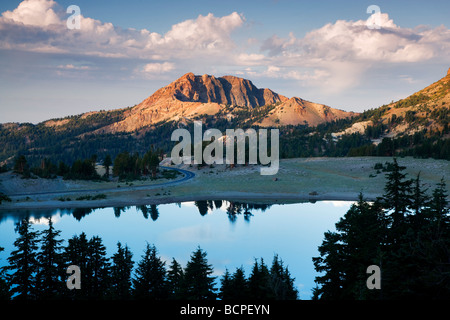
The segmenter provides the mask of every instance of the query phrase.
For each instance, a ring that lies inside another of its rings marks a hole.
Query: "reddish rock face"
[[[264,126],[275,126],[289,124],[303,124],[316,125],[324,122],[351,116],[356,114],[339,110],[322,105],[309,102],[295,97],[290,99],[276,93],[269,89],[259,89],[249,80],[233,76],[225,76],[217,78],[212,75],[197,76],[192,73],[187,73],[177,80],[162,88],[133,108],[124,120],[97,130],[98,133],[130,132],[163,121],[171,120],[178,121],[184,121],[204,114],[215,115],[227,105],[237,106],[247,108],[253,108],[276,104],[275,109],[258,124]]]
[[[251,81],[233,76],[226,76],[218,78],[208,75],[196,76],[192,73],[188,73],[165,87],[158,90],[150,97],[142,102],[142,105],[148,106],[156,101],[163,99],[169,99],[173,98],[185,102],[215,103],[229,105],[235,105],[245,107],[254,107],[286,101],[288,99],[268,89],[259,89],[255,87]]]

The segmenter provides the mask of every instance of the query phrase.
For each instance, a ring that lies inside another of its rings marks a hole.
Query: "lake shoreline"
[[[221,200],[251,203],[272,204],[276,203],[280,204],[299,203],[309,202],[312,203],[319,201],[357,201],[360,194],[355,194],[340,192],[313,195],[303,194],[288,194],[274,193],[270,194],[239,192],[223,192],[219,194],[212,193],[203,195],[189,196],[175,196],[161,197],[157,199],[146,198],[142,199],[135,197],[129,197],[128,200],[121,198],[108,198],[99,200],[69,201],[47,200],[19,202],[9,202],[3,203],[0,207],[0,211],[23,210],[55,209],[66,208],[89,208],[112,207],[120,207],[150,205],[157,205],[186,202],[210,200]],[[363,195],[366,200],[371,201],[376,199],[376,195]]]
[[[11,173],[0,173],[0,190],[11,198],[12,202],[3,202],[0,206],[0,211],[5,210],[110,207],[136,206],[206,200],[223,200],[262,203],[283,203],[329,201],[357,201],[361,192],[365,200],[372,201],[383,194],[386,181],[386,172],[374,169],[375,165],[393,161],[388,157],[323,158],[312,158],[281,159],[278,173],[273,176],[260,175],[260,166],[252,165],[231,168],[224,165],[207,166],[200,168],[190,165],[172,166],[175,170],[185,171],[184,178],[189,174],[189,179],[164,180],[154,181],[149,180],[96,182],[92,181],[80,181],[57,179],[23,179]],[[450,185],[449,176],[445,176],[445,172],[450,172],[450,162],[445,160],[421,159],[408,157],[398,159],[399,164],[406,167],[407,178],[415,178],[419,173],[423,184],[427,188],[429,195],[443,176],[447,185]]]

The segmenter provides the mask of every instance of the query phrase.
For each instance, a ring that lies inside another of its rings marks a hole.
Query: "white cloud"
[[[392,65],[447,61],[450,50],[450,30],[444,26],[433,28],[422,26],[414,28],[401,28],[386,13],[374,14],[367,20],[352,21],[340,20],[310,31],[303,38],[297,38],[292,31],[284,38],[274,34],[262,42],[252,36],[239,47],[233,38],[233,34],[245,25],[245,16],[234,12],[220,18],[211,13],[176,23],[166,33],[159,33],[144,29],[123,29],[112,24],[80,15],[81,30],[69,30],[66,25],[67,13],[53,0],[24,0],[13,10],[3,12],[0,17],[0,49],[8,49],[65,55],[112,59],[117,58],[127,59],[131,76],[150,77],[164,74],[168,76],[182,66],[186,71],[207,70],[236,70],[236,74],[243,76],[293,80],[300,82],[302,86],[319,88],[325,92],[340,92],[358,85],[365,74],[370,74],[371,69],[380,66],[388,68]],[[61,64],[57,70],[83,70],[82,66]],[[380,25],[381,29],[371,29],[366,26],[374,22]],[[259,52],[254,49],[260,43]]]
[[[167,33],[161,34],[144,29],[138,30],[131,28],[125,30],[115,26],[111,23],[104,22],[80,15],[80,29],[69,30],[66,26],[67,14],[63,11],[56,13],[57,3],[52,0],[24,0],[15,10],[4,12],[0,18],[0,49],[15,49],[27,51],[53,52],[112,58],[147,59],[152,59],[164,57],[165,60],[172,59],[184,59],[206,54],[218,56],[233,49],[235,45],[230,34],[244,23],[244,18],[235,12],[223,17],[217,17],[210,13],[205,16],[200,15],[195,19],[187,20],[174,25]]]
[[[175,69],[175,64],[170,62],[166,62],[162,63],[150,63],[146,64],[143,68],[143,72],[153,74],[158,74],[165,73],[171,71]]]
[[[59,65],[58,67],[59,69],[70,70],[87,70],[92,69],[88,66],[76,66],[72,64],[68,64],[64,65]]]
[[[322,87],[325,91],[338,92],[357,85],[363,75],[367,73],[373,67],[392,64],[425,63],[429,61],[445,61],[450,48],[450,30],[443,26],[435,28],[419,27],[413,29],[398,27],[386,13],[372,15],[367,21],[362,20],[354,21],[339,20],[334,23],[329,23],[318,29],[312,30],[302,38],[296,38],[294,34],[290,33],[288,38],[280,38],[276,34],[266,39],[261,46],[261,52],[268,56],[260,58],[261,66],[268,66],[268,70],[259,75],[295,79],[303,81],[306,85]],[[380,25],[381,29],[371,29],[366,26],[374,21]],[[270,67],[274,65],[281,69],[284,75]],[[304,69],[315,69],[312,73]],[[253,61],[252,66],[259,65]]]
[[[12,11],[5,11],[2,15],[4,18],[13,21],[14,23],[18,23],[26,25],[43,27],[53,25],[61,25],[61,20],[52,8],[57,4],[52,0],[24,0],[19,4],[17,8]]]

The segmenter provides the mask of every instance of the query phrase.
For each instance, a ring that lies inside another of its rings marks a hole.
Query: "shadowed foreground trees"
[[[117,242],[117,250],[109,259],[101,238],[95,235],[89,240],[84,232],[69,239],[66,246],[62,245],[63,240],[59,239],[60,231],[55,230],[50,218],[48,228],[41,232],[33,231],[32,224],[27,220],[23,220],[18,227],[19,236],[14,243],[16,248],[8,259],[9,265],[0,270],[0,299],[47,300],[61,299],[76,300],[104,300],[108,299],[119,300],[169,300],[214,300],[218,298],[227,299],[297,299],[297,292],[293,285],[294,280],[279,258],[275,256],[270,271],[262,260],[255,262],[252,273],[247,280],[243,268],[238,268],[227,285],[226,274],[221,287],[217,288],[216,278],[212,265],[208,263],[207,253],[199,247],[192,253],[184,269],[174,257],[169,266],[160,258],[156,246],[148,244],[134,270],[133,255],[127,246]],[[69,276],[66,272],[69,265],[79,266],[81,273],[81,289],[68,290],[65,282]]]
[[[336,232],[326,231],[322,244],[319,248],[320,256],[313,258],[316,271],[323,273],[314,280],[318,285],[314,293],[315,298],[332,300],[379,299],[450,299],[450,217],[445,183],[443,179],[437,185],[431,195],[427,195],[420,181],[420,176],[410,181],[403,172],[404,168],[394,159],[392,170],[388,175],[384,196],[371,203],[365,201],[361,193],[359,199],[336,225]],[[381,276],[381,290],[367,289],[366,281],[369,276],[366,272],[370,265],[380,266]]]

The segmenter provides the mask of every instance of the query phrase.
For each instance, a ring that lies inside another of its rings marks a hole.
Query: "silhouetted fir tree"
[[[446,299],[450,298],[450,221],[446,187],[443,178],[434,190],[431,199],[426,193],[418,175],[412,187],[405,174],[400,172],[404,169],[394,162],[391,173],[387,178],[385,196],[370,204],[362,200],[361,194],[358,203],[353,205],[340,221],[336,224],[336,232],[326,232],[322,244],[319,248],[320,257],[313,258],[316,271],[324,273],[315,279],[318,286],[314,290],[314,298],[327,299],[415,299],[419,298]],[[371,264],[379,265],[381,272],[381,290],[367,290],[364,282],[367,278],[366,269]],[[394,185],[396,180],[400,186]]]
[[[324,275],[316,276],[315,281],[318,286],[314,293],[313,299],[334,300],[342,299],[342,289],[344,286],[344,270],[341,268],[344,257],[341,241],[341,235],[335,232],[328,231],[324,233],[324,239],[318,249],[320,256],[312,258],[314,266],[316,271]]]
[[[90,278],[90,285],[88,288],[88,297],[96,299],[104,298],[106,293],[105,289],[109,287],[109,275],[110,267],[109,258],[106,257],[106,247],[103,245],[102,240],[99,236],[93,236],[88,243],[88,263],[86,272],[87,272]]]
[[[412,190],[411,204],[411,208],[413,215],[410,217],[414,231],[416,231],[422,227],[425,218],[423,212],[422,212],[425,207],[429,205],[430,198],[427,194],[428,189],[424,189],[420,179],[420,173],[419,173],[413,183]]]
[[[263,259],[261,258],[259,264],[256,258],[251,272],[248,280],[249,292],[249,298],[252,299],[262,300],[266,299],[273,299],[274,297],[273,292],[270,286],[271,277],[269,270],[265,264]]]
[[[316,271],[325,273],[324,275],[316,277],[316,283],[321,284],[314,294],[323,299],[364,299],[372,293],[368,291],[366,284],[366,270],[369,265],[376,264],[382,264],[383,253],[385,249],[386,233],[385,227],[387,223],[384,213],[379,205],[371,205],[364,200],[360,193],[358,202],[352,205],[346,214],[336,224],[336,232],[325,232],[325,238],[319,248],[320,257],[314,257],[313,260]]]
[[[36,283],[39,298],[44,300],[57,298],[60,297],[62,291],[65,287],[64,278],[65,274],[64,270],[62,252],[63,248],[62,244],[63,240],[57,238],[62,231],[55,230],[51,217],[48,220],[48,228],[41,232],[41,249],[37,256],[39,267],[37,275],[37,285]]]
[[[228,300],[232,299],[233,295],[233,292],[231,286],[231,275],[228,269],[226,269],[225,272],[220,280],[221,285],[220,290],[218,296],[219,296],[221,300]]]
[[[290,273],[287,267],[283,267],[283,261],[275,254],[270,271],[271,279],[270,283],[273,291],[275,299],[280,300],[296,300],[298,297],[298,291],[295,289],[294,282],[295,279],[291,277]]]
[[[173,258],[171,263],[167,272],[167,282],[170,299],[180,299],[182,296],[182,287],[184,276],[184,272],[182,266],[177,262],[175,258]]]
[[[133,265],[132,256],[133,256],[127,245],[123,246],[119,241],[117,244],[117,251],[112,257],[111,273],[110,280],[110,298],[114,299],[127,300],[131,298],[132,278]]]
[[[418,227],[414,225],[401,237],[401,246],[397,249],[395,248],[390,252],[392,256],[388,272],[395,275],[393,278],[389,287],[389,298],[393,299],[402,298],[426,298],[443,299],[450,298],[450,268],[448,267],[450,260],[450,253],[448,249],[450,246],[450,233],[448,217],[447,199],[445,184],[442,180],[434,190],[433,194],[428,206],[422,209],[421,215],[425,217]]]
[[[134,289],[134,298],[141,299],[164,300],[168,298],[168,292],[169,294],[166,278],[166,274],[165,263],[157,255],[157,248],[153,245],[151,246],[147,243],[146,249],[142,258],[138,263],[135,273],[135,278],[133,279]]]
[[[24,219],[19,224],[18,229],[19,237],[13,242],[16,249],[12,251],[8,259],[9,265],[4,269],[14,273],[8,274],[8,282],[13,299],[36,299],[36,272],[38,269],[38,264],[36,256],[38,245],[38,233],[32,230],[32,225],[28,219]]]
[[[429,221],[428,225],[424,225],[422,232],[423,237],[417,243],[421,256],[428,270],[424,270],[421,279],[426,285],[422,289],[427,292],[429,297],[433,297],[439,299],[450,299],[450,229],[449,204],[447,200],[448,196],[444,179],[442,178],[433,192],[427,214]]]
[[[73,290],[66,290],[65,295],[70,298],[75,299],[87,299],[88,295],[91,290],[92,282],[91,275],[89,271],[89,257],[90,253],[89,246],[89,242],[85,233],[83,231],[79,236],[75,235],[69,240],[67,245],[64,249],[63,258],[64,256],[65,266],[66,268],[71,265],[75,265],[79,267],[81,272],[81,289]]]
[[[11,299],[11,295],[9,291],[9,286],[6,280],[6,279],[3,268],[0,268],[0,301],[9,300]],[[4,251],[4,247],[0,247],[0,252]]]
[[[449,221],[450,222],[448,201],[447,202],[448,194],[447,196],[446,186],[444,178],[441,178],[441,180],[433,191],[432,197],[431,201],[429,205],[430,213],[430,218],[436,222],[438,230],[437,231],[438,233],[446,231],[445,226],[449,227],[448,226]]]
[[[396,235],[405,231],[403,227],[405,222],[406,216],[409,212],[412,200],[411,199],[411,187],[414,180],[406,179],[406,174],[402,172],[407,168],[403,166],[400,166],[394,157],[391,171],[386,176],[385,192],[382,197],[383,205],[386,210],[391,211],[392,221],[392,228],[391,226],[392,235],[395,239]]]
[[[190,260],[187,264],[184,273],[183,290],[183,298],[191,300],[213,300],[216,298],[215,277],[211,276],[214,271],[212,267],[207,260],[207,254],[199,246],[198,249],[191,254]]]
[[[230,284],[231,296],[229,294],[228,299],[242,300],[247,299],[248,299],[249,295],[249,289],[248,282],[245,276],[245,273],[243,267],[239,267],[238,269],[237,267],[231,278]]]

